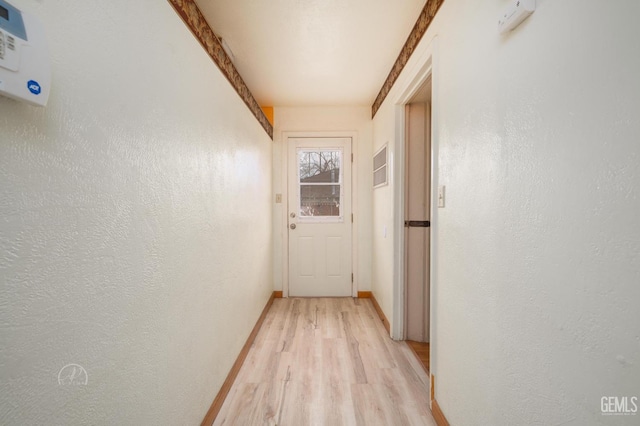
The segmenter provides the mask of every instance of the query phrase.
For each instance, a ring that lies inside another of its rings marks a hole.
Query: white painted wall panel
[[[61,1],[53,2],[18,1],[20,6],[42,19],[48,33],[53,67],[53,86],[47,109],[38,109],[0,97],[0,332],[0,419],[2,424],[87,424],[158,425],[196,424],[200,423],[271,293],[271,141],[167,1]],[[58,386],[57,373],[67,363],[81,364],[88,372],[88,386]]]
[[[608,417],[601,415],[601,396],[638,396],[640,379],[639,311],[640,289],[640,226],[637,213],[640,209],[640,120],[640,57],[637,53],[639,2],[627,0],[611,5],[595,1],[537,1],[537,11],[508,37],[499,36],[495,22],[506,3],[447,0],[374,121],[374,151],[387,141],[394,152],[394,100],[430,47],[434,47],[434,127],[438,156],[437,183],[446,185],[446,208],[438,210],[434,222],[436,276],[432,284],[436,307],[432,331],[432,367],[436,377],[436,397],[451,425],[612,424],[637,424],[637,416]],[[374,191],[374,292],[387,316],[391,318],[393,269],[389,262],[393,239],[380,232],[393,221],[392,194],[396,187],[393,181],[387,190]]]
[[[388,151],[388,185],[377,188],[373,191],[372,198],[373,209],[372,222],[372,291],[381,308],[389,321],[393,324],[393,290],[394,268],[394,192],[399,186],[395,179],[396,157],[396,143],[394,133],[394,114],[393,106],[387,101],[381,105],[385,112],[379,111],[373,121],[374,145],[373,150],[377,152],[386,142]]]

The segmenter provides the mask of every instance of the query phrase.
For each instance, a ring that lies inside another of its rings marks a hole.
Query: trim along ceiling
[[[268,134],[273,140],[273,127],[265,115],[256,99],[241,76],[222,45],[221,41],[211,28],[197,4],[195,0],[168,0],[222,72]],[[423,7],[421,12],[377,96],[372,106],[372,117],[374,116],[388,94],[424,34],[433,20],[444,0],[427,0]]]
[[[392,68],[374,102],[372,106],[372,118],[373,118],[407,63],[413,52],[433,20],[444,0],[428,0],[424,7]]]
[[[245,103],[270,137],[273,140],[273,127],[269,121],[223,48],[220,41],[206,21],[199,9],[193,0],[169,0],[173,7],[193,33]]]

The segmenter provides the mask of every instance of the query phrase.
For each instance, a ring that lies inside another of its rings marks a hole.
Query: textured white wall
[[[357,265],[358,291],[369,291],[371,284],[371,232],[372,214],[371,209],[372,167],[372,132],[371,111],[369,107],[278,107],[274,108],[274,115],[273,188],[274,193],[286,193],[286,183],[282,161],[283,139],[282,132],[356,132],[356,145],[352,148],[355,153],[354,162],[357,168],[357,194],[353,194],[353,198],[357,205],[355,212],[356,216],[356,236],[358,244]],[[274,285],[276,290],[282,289],[283,277],[283,238],[287,237],[287,231],[283,226],[283,208],[286,208],[286,197],[281,204],[274,204],[273,213],[274,263]]]
[[[387,142],[387,150],[388,160],[387,172],[388,184],[377,188],[373,190],[372,201],[373,208],[372,213],[372,292],[388,320],[393,323],[392,313],[393,309],[394,247],[394,234],[393,230],[394,212],[394,190],[398,186],[394,178],[395,163],[394,114],[393,104],[387,101],[383,103],[373,122],[374,144],[373,151],[376,152]]]
[[[508,37],[499,37],[495,22],[508,1],[447,0],[374,122],[374,151],[388,139],[393,146],[395,113],[393,99],[411,78],[410,72],[430,46],[436,45],[434,86],[435,142],[439,147],[437,180],[446,186],[446,208],[438,210],[434,222],[436,278],[432,295],[435,299],[433,371],[436,377],[436,397],[452,425],[615,424],[638,424],[639,415],[613,418],[600,415],[601,396],[640,396],[640,222],[637,215],[640,210],[640,56],[638,52],[640,3],[632,0],[604,3],[592,0],[537,1],[537,11]],[[392,314],[392,265],[388,265],[393,240],[380,238],[382,225],[392,222],[392,188],[374,192],[374,291],[388,317]]]
[[[228,83],[166,1],[21,1],[15,3],[41,18],[48,32],[53,67],[53,87],[47,109],[39,109],[0,97],[0,349],[0,423],[7,425],[45,424],[60,425],[80,424],[167,425],[200,423],[272,291],[271,248],[271,141]],[[67,363],[81,364],[88,372],[88,386],[58,386],[57,373]]]

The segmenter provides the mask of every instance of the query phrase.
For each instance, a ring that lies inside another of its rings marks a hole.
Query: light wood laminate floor
[[[342,425],[436,425],[428,408],[429,398],[428,376],[407,345],[390,339],[369,299],[337,298],[289,298],[275,300],[216,419],[213,425],[271,425],[294,426],[319,425],[335,426]]]

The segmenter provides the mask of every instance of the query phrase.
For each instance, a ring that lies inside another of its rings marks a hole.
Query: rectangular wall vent
[[[373,164],[373,184],[374,188],[375,188],[388,184],[387,161],[387,143],[374,155]]]

